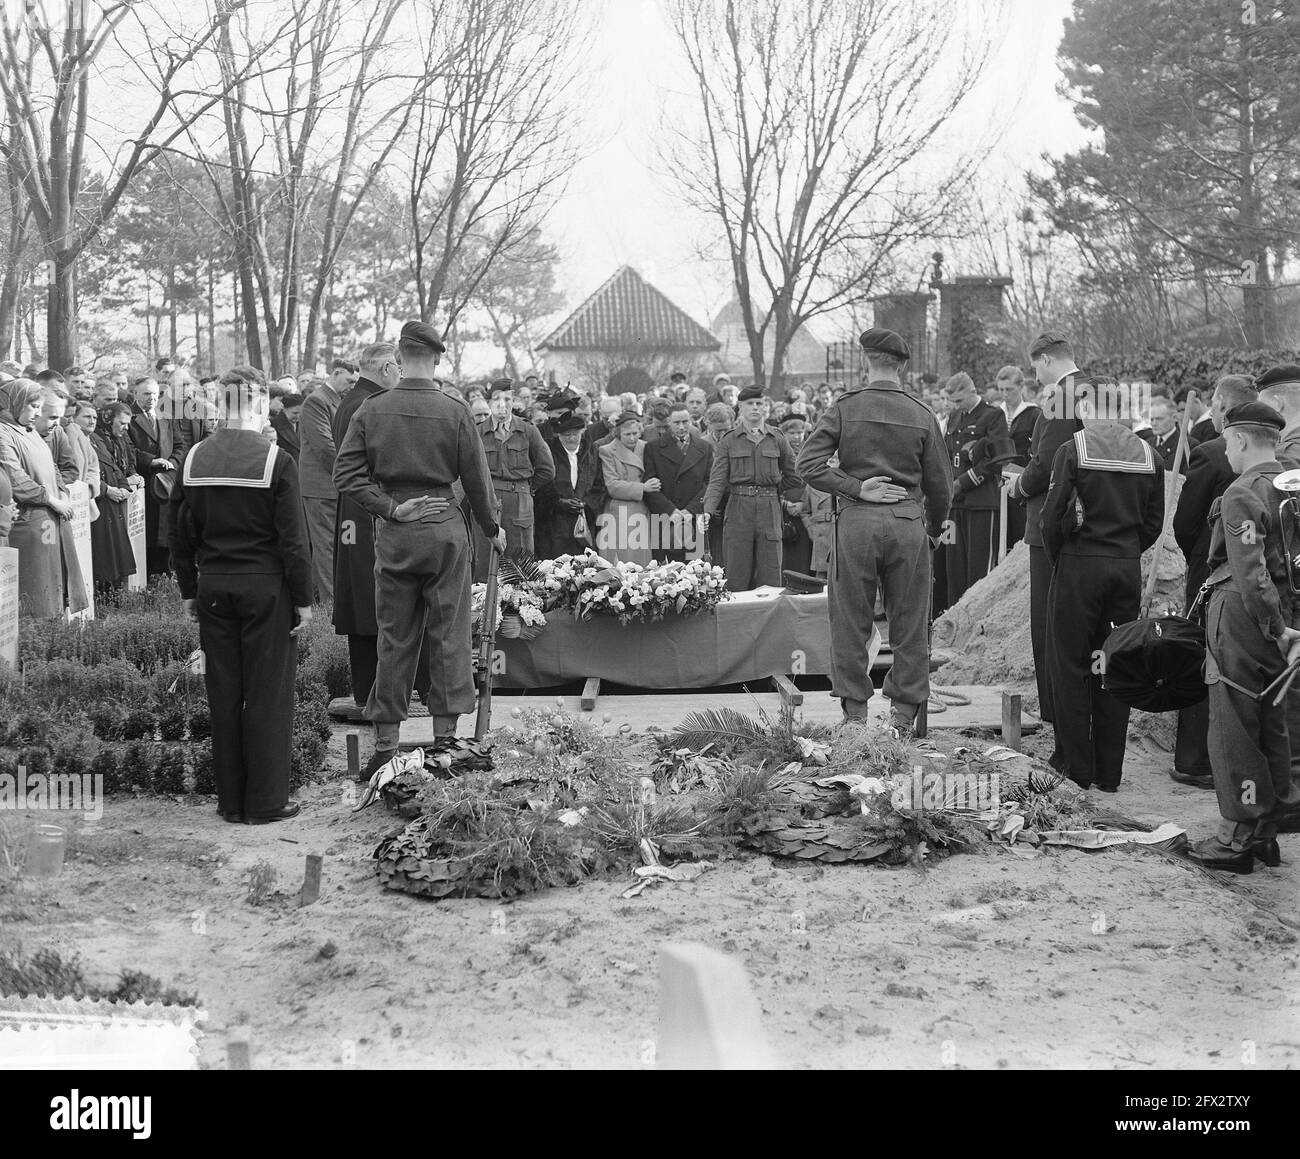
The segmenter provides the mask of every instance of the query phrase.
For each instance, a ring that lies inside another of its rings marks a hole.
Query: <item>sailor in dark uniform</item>
[[[1001,409],[982,401],[970,376],[960,372],[949,379],[943,388],[952,408],[948,419],[945,442],[953,477],[951,514],[954,524],[954,541],[946,545],[947,567],[947,594],[949,606],[957,603],[968,588],[983,578],[994,565],[998,541],[997,518],[1000,505],[1001,463],[1010,454],[1007,418]]]
[[[235,371],[221,379],[226,398],[225,424],[188,452],[170,504],[170,548],[186,613],[198,621],[206,663],[205,680],[210,705],[213,769],[221,815],[229,822],[267,823],[293,817],[300,807],[288,801],[298,635],[312,617],[312,573],[294,462],[261,434],[270,398],[256,371]]]
[[[335,461],[334,486],[378,520],[375,542],[376,612],[379,630],[377,675],[366,706],[366,718],[376,725],[376,748],[362,775],[367,778],[396,753],[402,720],[406,719],[422,638],[427,638],[430,676],[429,707],[436,737],[454,737],[458,716],[473,709],[475,697],[471,667],[470,542],[463,509],[454,501],[453,485],[459,482],[473,517],[486,539],[503,551],[505,542],[496,518],[486,457],[466,405],[440,391],[433,377],[444,346],[435,329],[424,322],[408,322],[402,329],[399,349],[404,375],[393,389],[371,397],[353,416]]]
[[[941,537],[949,509],[952,484],[941,435],[932,410],[903,390],[900,375],[911,353],[905,340],[893,331],[873,327],[860,337],[868,369],[866,387],[846,393],[826,410],[801,451],[797,465],[806,485],[835,496],[837,512],[830,564],[829,609],[831,626],[833,695],[839,697],[846,720],[864,720],[874,690],[867,661],[878,592],[882,595],[893,662],[882,689],[892,703],[894,725],[911,731],[918,708],[929,698],[928,626],[930,605],[930,553]]]
[[[1280,528],[1279,505],[1284,496],[1272,483],[1282,469],[1275,456],[1278,436],[1286,424],[1282,416],[1262,402],[1235,407],[1227,416],[1223,432],[1229,460],[1238,477],[1224,492],[1214,516],[1207,583],[1211,585],[1207,614],[1207,678],[1210,700],[1209,748],[1221,819],[1217,835],[1192,849],[1192,856],[1209,868],[1249,874],[1256,859],[1275,866],[1280,860],[1276,834],[1287,811],[1300,805],[1300,793],[1292,783],[1285,705],[1273,706],[1273,695],[1258,695],[1300,655],[1300,631],[1292,626],[1292,598],[1287,559]]]
[[[1008,421],[1008,433],[1014,449],[1014,456],[1009,462],[1021,471],[1029,464],[1031,437],[1041,411],[1036,401],[1037,384],[1035,379],[1026,380],[1019,366],[1007,365],[998,372],[997,379],[1003,398],[1003,407]],[[1008,500],[1006,544],[1008,551],[1024,538],[1025,526],[1025,508],[1022,502]]]
[[[1164,471],[1151,447],[1097,401],[1101,380],[1077,380],[1074,409],[1085,426],[1057,451],[1041,519],[1044,546],[1054,570],[1049,596],[1047,658],[1054,710],[1058,768],[1082,787],[1116,792],[1121,779],[1130,709],[1105,690],[1094,660],[1114,625],[1138,619],[1141,594],[1141,553],[1159,538],[1164,515]]]

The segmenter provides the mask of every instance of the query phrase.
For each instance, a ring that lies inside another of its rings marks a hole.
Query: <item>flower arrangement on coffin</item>
[[[545,608],[570,610],[582,620],[604,615],[617,618],[621,624],[658,621],[670,613],[689,615],[713,608],[726,597],[724,571],[701,560],[667,562],[646,566],[627,562],[611,563],[590,550],[578,555],[562,556],[552,561],[539,561],[537,565],[545,595]]]
[[[496,633],[505,638],[533,639],[545,626],[546,620],[543,608],[543,590],[537,562],[533,557],[520,553],[509,553],[500,560],[498,573]],[[475,631],[479,632],[484,621],[484,606],[486,599],[486,584],[474,584],[471,589],[471,613]]]

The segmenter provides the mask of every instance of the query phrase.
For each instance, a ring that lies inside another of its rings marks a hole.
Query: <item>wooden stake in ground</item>
[[[312,904],[319,899],[323,861],[323,856],[319,854],[308,854],[306,858],[305,877],[301,888],[299,904],[300,908]]]
[[[361,768],[359,757],[359,732],[351,729],[346,735],[346,743],[348,774],[349,778],[355,781],[359,777]]]
[[[1022,695],[1005,692],[1001,693],[1002,711],[1002,739],[1007,746],[1017,751],[1022,749]]]
[[[771,1069],[775,1063],[761,1026],[761,1012],[743,967],[733,958],[699,943],[664,944],[660,948],[660,1022],[656,1061],[660,1067],[674,1069]]]

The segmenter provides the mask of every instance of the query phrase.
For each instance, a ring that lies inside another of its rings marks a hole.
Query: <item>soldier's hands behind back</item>
[[[906,489],[890,482],[888,476],[876,476],[867,479],[861,484],[860,497],[864,502],[881,503],[896,503],[907,497]]]
[[[397,505],[393,512],[392,519],[399,522],[412,522],[431,514],[439,514],[449,506],[450,500],[443,497],[419,496],[407,500]]]

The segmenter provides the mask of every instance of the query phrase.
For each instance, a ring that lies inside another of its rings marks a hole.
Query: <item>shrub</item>
[[[186,763],[186,746],[177,744],[161,745],[155,757],[151,787],[155,793],[176,794],[185,793],[187,784]]]

